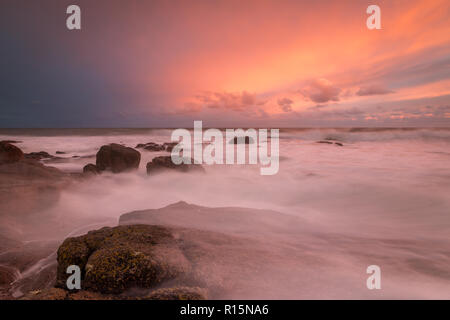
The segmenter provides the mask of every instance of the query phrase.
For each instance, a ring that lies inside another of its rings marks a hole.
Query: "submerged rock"
[[[135,148],[138,149],[144,149],[148,151],[166,151],[171,152],[173,149],[178,143],[176,142],[169,142],[161,144],[153,143],[155,142],[151,142],[147,143],[143,143],[137,144]]]
[[[190,264],[178,246],[176,240],[169,229],[161,226],[137,225],[121,226],[113,228],[106,227],[79,237],[66,239],[58,250],[57,285],[61,287],[65,287],[67,277],[66,270],[69,265],[78,265],[82,271],[83,289],[103,293],[110,293],[119,294],[132,287],[150,288],[159,285],[164,281],[174,279],[189,271]]]
[[[153,174],[165,170],[174,170],[182,172],[187,172],[192,170],[196,170],[204,172],[204,168],[199,164],[188,164],[182,163],[177,165],[172,162],[171,156],[160,156],[152,159],[152,161],[147,163],[147,174]],[[191,163],[194,161],[191,159]]]
[[[96,156],[96,165],[100,171],[109,170],[114,173],[118,173],[131,170],[138,169],[141,157],[140,153],[132,148],[117,144],[113,143],[114,144],[105,145],[101,147]]]
[[[93,164],[88,164],[83,167],[83,173],[92,174],[97,174],[101,173],[101,172],[97,166]]]
[[[254,143],[254,139],[251,137],[247,136],[243,136],[241,137],[234,137],[234,139],[230,140],[229,143],[232,144],[252,144]]]
[[[334,144],[338,146],[342,146],[344,145],[340,142],[335,141],[331,141],[331,139],[330,138],[326,138],[326,140],[317,141],[316,143],[329,144]]]
[[[39,160],[46,159],[50,159],[55,158],[55,156],[48,154],[50,153],[43,151],[39,151],[41,152],[32,152],[24,155],[28,159]]]
[[[144,149],[148,151],[164,151],[165,149],[166,148],[162,145],[156,143],[151,142],[144,144],[139,144],[135,147],[139,149]]]
[[[171,152],[172,152],[173,148],[179,143],[176,142],[172,142],[168,143],[164,143],[163,146],[164,146],[166,151]]]
[[[3,164],[12,163],[17,162],[22,159],[24,155],[20,148],[17,147],[7,142],[3,141],[1,142],[0,143],[0,165]]]

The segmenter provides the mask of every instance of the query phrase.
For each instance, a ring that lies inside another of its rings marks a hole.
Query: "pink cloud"
[[[388,89],[382,86],[378,85],[371,85],[369,86],[362,86],[356,93],[356,95],[361,96],[377,95],[381,95],[386,94],[393,93],[394,91]]]
[[[303,88],[299,91],[303,96],[312,101],[318,103],[325,103],[329,101],[339,101],[339,96],[341,89],[335,86],[329,81],[326,79],[320,78],[322,79],[317,79],[310,82],[309,85]]]

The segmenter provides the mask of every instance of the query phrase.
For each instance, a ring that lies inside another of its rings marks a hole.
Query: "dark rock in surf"
[[[166,151],[171,152],[172,152],[173,148],[179,143],[176,142],[172,142],[168,143],[164,143],[163,146],[164,146]]]
[[[113,143],[114,144],[105,145],[100,148],[96,155],[96,165],[100,171],[109,170],[114,173],[118,173],[126,171],[138,169],[141,157],[140,153],[132,148]]]
[[[253,138],[248,136],[244,136],[240,137],[234,137],[234,139],[230,140],[229,143],[232,144],[253,144],[254,142]]]
[[[57,151],[54,153],[59,154],[66,154],[66,152],[61,151]]]
[[[342,146],[344,145],[340,142],[334,141],[333,142],[331,138],[326,138],[325,140],[321,140],[316,142],[316,143],[327,144],[334,144],[338,146]]]
[[[36,160],[49,159],[55,158],[55,156],[51,155],[48,153],[44,151],[39,151],[41,152],[33,152],[26,154],[25,153],[25,158],[30,159]]]
[[[101,172],[96,165],[92,164],[88,164],[83,167],[83,173],[88,174],[96,174],[94,175],[101,173]]]
[[[165,150],[165,146],[156,143],[150,142],[149,143],[143,144],[139,144],[135,147],[138,149],[144,149],[148,151],[163,151]]]
[[[0,164],[4,164],[13,163],[17,162],[22,159],[24,155],[22,151],[17,147],[9,143],[5,142],[1,141],[3,142],[0,142]]]
[[[154,143],[147,143],[143,148],[148,151],[164,151],[165,149],[166,148],[162,145],[161,145]]]
[[[200,171],[204,172],[204,168],[199,164],[188,164],[182,163],[178,165],[172,162],[171,156],[160,156],[152,159],[152,161],[147,163],[146,170],[147,168],[147,174],[153,174],[161,171],[168,170],[175,170],[181,172],[186,172],[194,170]],[[191,159],[191,163],[194,161]]]

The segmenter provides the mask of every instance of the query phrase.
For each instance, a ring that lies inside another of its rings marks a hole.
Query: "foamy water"
[[[430,260],[430,264],[441,273],[435,279],[419,273],[416,285],[400,287],[400,282],[390,291],[391,297],[396,297],[396,292],[422,298],[429,297],[431,291],[436,298],[448,296],[450,289],[450,268],[448,264],[450,257],[450,129],[384,130],[305,129],[282,131],[280,137],[280,169],[278,174],[271,176],[260,176],[259,165],[221,165],[205,166],[206,175],[170,173],[152,176],[146,176],[145,164],[157,155],[169,155],[165,152],[151,152],[140,150],[142,156],[140,168],[137,172],[116,175],[104,174],[63,192],[57,205],[48,209],[64,220],[67,216],[116,222],[121,214],[135,210],[158,208],[181,200],[195,204],[214,207],[235,206],[275,210],[303,218],[307,229],[313,232],[342,235],[354,239],[358,238],[384,240],[396,239],[439,243],[437,248],[433,248],[430,256],[423,256],[428,248],[421,247],[415,252],[398,252],[398,247],[389,253],[385,247],[374,256],[382,255],[395,260],[396,256],[410,254],[412,259]],[[80,172],[85,164],[95,162],[95,158],[72,158],[73,156],[93,156],[102,145],[114,142],[134,147],[139,143],[154,142],[158,143],[169,142],[171,130],[135,130],[82,132],[66,130],[47,133],[43,130],[39,135],[20,132],[0,135],[0,140],[12,139],[23,141],[18,145],[24,152],[45,151],[54,154],[58,151],[66,152],[61,157],[71,158],[68,162],[51,165],[71,172]],[[326,138],[341,141],[345,146],[315,143]],[[419,286],[430,285],[426,292],[421,292]],[[339,263],[351,265],[349,261],[336,258]],[[360,244],[349,244],[349,252]],[[327,248],[321,248],[317,253],[324,254]]]

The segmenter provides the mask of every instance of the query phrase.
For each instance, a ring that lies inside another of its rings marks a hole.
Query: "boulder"
[[[119,294],[132,287],[149,288],[157,286],[165,281],[174,279],[190,271],[190,264],[182,252],[170,229],[160,226],[138,225],[131,226],[107,227],[91,232],[83,236],[66,239],[58,249],[57,258],[58,263],[57,272],[57,286],[64,288],[68,276],[65,271],[69,265],[77,265],[81,268],[83,283],[83,289],[94,292]]]
[[[320,140],[322,141],[318,141],[315,143],[328,144],[333,144],[333,142],[324,140]]]
[[[0,164],[4,164],[17,162],[22,159],[24,155],[22,151],[17,147],[7,142],[0,142]]]
[[[49,159],[55,158],[55,156],[51,155],[48,152],[42,151],[38,152],[33,152],[26,154],[25,153],[25,158],[30,159],[36,160]]]
[[[113,143],[114,144],[105,145],[100,148],[96,155],[96,165],[100,171],[109,170],[114,173],[118,173],[135,169],[138,169],[141,157],[140,153],[132,148],[117,144]]]
[[[147,169],[147,174],[153,174],[161,171],[168,170],[175,170],[181,172],[186,172],[194,170],[200,171],[204,172],[204,168],[198,164],[188,164],[182,163],[177,165],[172,162],[171,156],[160,156],[152,159],[152,161],[147,163],[146,167]],[[193,160],[190,161],[193,163]]]
[[[92,174],[99,174],[101,172],[96,165],[92,164],[87,164],[87,165],[83,167],[83,173]]]

